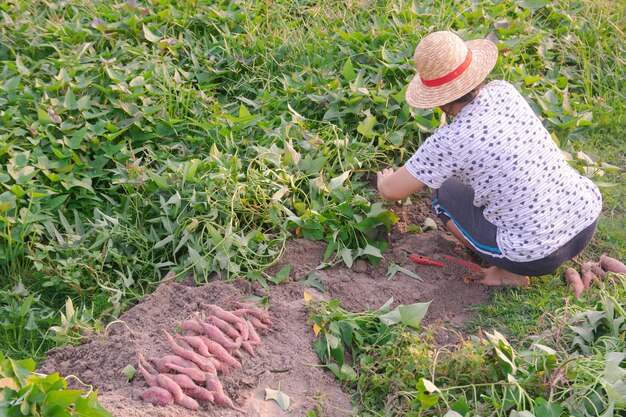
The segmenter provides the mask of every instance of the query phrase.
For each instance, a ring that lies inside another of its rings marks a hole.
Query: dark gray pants
[[[563,246],[542,259],[528,262],[519,262],[510,260],[504,257],[493,256],[500,254],[496,238],[497,227],[488,221],[483,215],[484,207],[477,207],[473,205],[474,192],[472,188],[455,179],[449,179],[444,182],[440,188],[433,191],[432,196],[433,209],[445,226],[449,220],[454,223],[474,248],[480,248],[480,250],[475,250],[476,254],[487,263],[521,275],[538,276],[553,273],[564,263],[581,253],[591,241],[597,226],[597,220],[579,233]]]

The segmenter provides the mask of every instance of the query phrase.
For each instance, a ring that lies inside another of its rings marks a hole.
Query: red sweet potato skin
[[[165,374],[160,374],[157,376],[157,380],[160,386],[165,389],[171,393],[174,400],[174,402],[178,403],[184,394],[180,386],[173,380]]]
[[[200,406],[196,400],[183,393],[183,394],[180,400],[175,403],[179,405],[180,405],[188,409],[193,410],[197,410],[201,407]]]
[[[151,358],[152,362],[155,364],[157,371],[161,373],[167,372],[171,369],[167,365],[172,364],[183,367],[197,367],[196,365],[189,361],[177,355],[166,355],[161,358]]]
[[[598,278],[594,273],[592,270],[593,266],[594,265],[590,262],[586,262],[582,264],[581,271],[581,280],[584,286],[585,291],[586,290],[590,288],[590,284],[594,281],[598,279]]]
[[[626,265],[620,261],[614,258],[604,255],[602,255],[600,259],[600,263],[603,269],[609,272],[619,273],[626,274]]]
[[[184,374],[164,374],[166,375],[176,382],[183,390],[187,389],[191,389],[197,386],[192,379],[188,376]]]
[[[581,295],[585,288],[579,273],[573,268],[567,268],[565,275],[566,281],[574,293],[577,298]]]
[[[173,397],[171,393],[167,390],[163,388],[159,387],[152,387],[140,393],[140,398],[155,405],[165,406],[173,403]]]
[[[205,381],[205,376],[204,372],[199,369],[195,368],[187,367],[182,367],[177,365],[171,364],[166,365],[169,369],[187,377],[194,381],[203,382]]]

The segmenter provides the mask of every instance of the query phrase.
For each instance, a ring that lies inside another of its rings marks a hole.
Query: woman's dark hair
[[[472,101],[478,94],[481,89],[487,84],[483,81],[477,86],[469,92],[457,99],[444,105],[444,106],[448,106],[457,104],[468,103]]]

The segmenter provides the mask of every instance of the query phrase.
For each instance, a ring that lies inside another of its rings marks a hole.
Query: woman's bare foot
[[[490,286],[523,286],[525,287],[530,285],[530,281],[528,276],[518,275],[495,266],[485,269],[485,274],[483,279],[472,281],[478,284]]]

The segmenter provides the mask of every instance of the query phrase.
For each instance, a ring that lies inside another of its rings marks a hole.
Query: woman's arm
[[[384,199],[395,201],[404,199],[426,186],[425,184],[416,178],[403,166],[395,172],[393,169],[387,168],[377,173],[377,187],[380,194]]]

